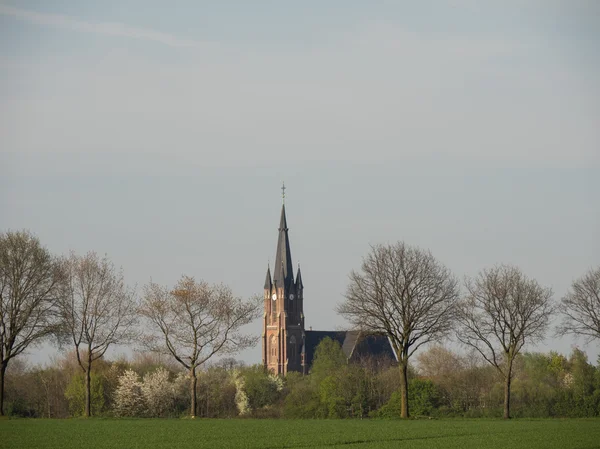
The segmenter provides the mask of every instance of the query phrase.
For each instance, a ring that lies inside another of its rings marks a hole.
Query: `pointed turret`
[[[303,287],[300,266],[298,263],[298,269],[296,277],[296,288],[298,291],[304,288]]]
[[[270,271],[270,267],[268,267],[265,280],[264,289],[269,290],[271,290],[272,284],[271,274]]]
[[[293,284],[293,270],[287,223],[285,209],[285,205],[282,206],[279,230],[279,236],[277,245],[274,276],[273,280],[279,288],[285,286],[286,288]]]

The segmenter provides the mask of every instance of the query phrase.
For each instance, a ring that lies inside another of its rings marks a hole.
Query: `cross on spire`
[[[283,181],[281,189],[282,191],[282,196],[283,204],[285,204],[285,191],[286,189],[285,184]]]

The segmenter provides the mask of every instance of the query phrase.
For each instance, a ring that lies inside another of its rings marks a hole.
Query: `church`
[[[264,366],[273,373],[283,375],[291,371],[308,374],[316,347],[324,338],[329,337],[339,342],[349,361],[355,361],[366,356],[387,357],[395,362],[396,358],[387,336],[364,333],[357,331],[314,331],[305,329],[305,318],[303,310],[304,300],[304,286],[299,265],[295,279],[294,277],[285,206],[285,185],[282,189],[284,201],[281,211],[275,261],[273,268],[273,276],[268,266],[264,287],[264,304],[262,346],[262,357]]]

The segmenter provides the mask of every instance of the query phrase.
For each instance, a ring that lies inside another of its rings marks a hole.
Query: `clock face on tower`
[[[294,298],[294,294],[290,294],[289,296],[290,300],[294,300],[295,296]]]
[[[278,298],[277,297],[276,293],[273,293],[272,298],[273,302],[274,301]]]

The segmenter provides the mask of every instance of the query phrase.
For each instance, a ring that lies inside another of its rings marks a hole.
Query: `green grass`
[[[600,419],[536,420],[443,420],[421,421],[347,420],[168,420],[147,419],[131,420],[102,419],[38,420],[0,420],[0,448],[55,448],[59,449],[104,448],[273,448],[441,448],[445,449],[460,448],[555,448],[559,449],[574,448],[588,449],[600,448]]]

